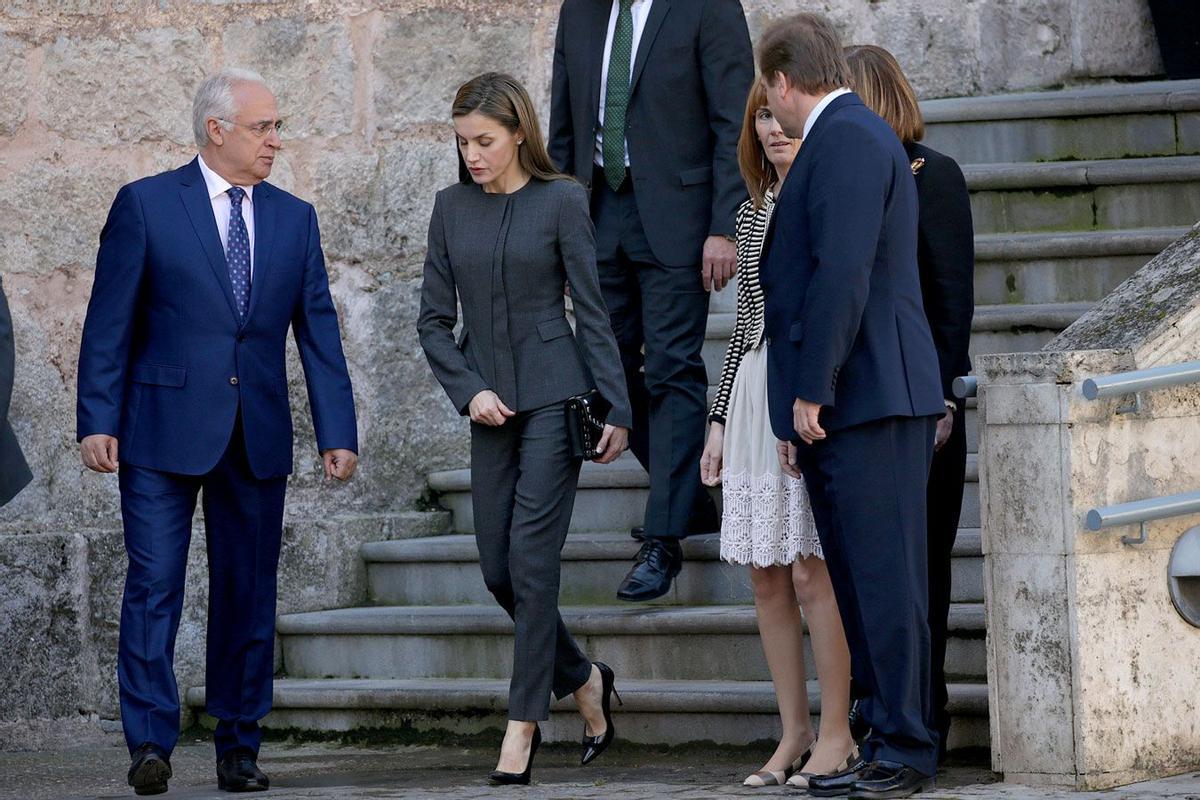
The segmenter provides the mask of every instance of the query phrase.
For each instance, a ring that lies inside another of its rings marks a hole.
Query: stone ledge
[[[1156,255],[1178,238],[1186,234],[1191,229],[1184,227],[1156,228],[1071,232],[978,234],[975,238],[976,261],[1008,261],[1122,255]]]
[[[1061,90],[1028,92],[985,96],[928,100],[921,103],[921,110],[927,124],[1055,117],[1071,117],[1155,112],[1200,111],[1200,80],[1180,81],[1154,81],[1139,83],[1116,83]]]
[[[1200,181],[1200,156],[1166,156],[1134,159],[1102,159],[1065,162],[1037,162],[982,164],[964,164],[962,168],[969,191],[1030,189],[1060,187],[1080,187],[1131,184],[1149,184]]]

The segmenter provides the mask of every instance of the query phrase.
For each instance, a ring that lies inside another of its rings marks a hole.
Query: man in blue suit
[[[122,722],[132,761],[128,780],[138,794],[166,792],[171,753],[179,732],[179,702],[172,655],[182,607],[190,529],[198,492],[202,489],[210,578],[207,647],[207,710],[216,720],[217,786],[228,791],[266,790],[269,778],[257,768],[261,718],[271,709],[277,569],[287,475],[293,470],[292,430],[284,348],[290,325],[303,363],[317,440],[327,477],[347,481],[357,466],[356,417],[313,206],[266,182],[281,144],[275,98],[256,73],[228,68],[204,80],[193,102],[193,128],[200,156],[179,169],[122,186],[101,234],[94,285],[83,332],[78,379],[77,425],[83,463],[97,472],[118,472],[128,563],[121,617],[118,668]]]
[[[937,753],[929,692],[930,649],[926,555],[925,489],[933,452],[936,419],[944,414],[937,357],[923,308],[917,261],[917,195],[907,155],[890,127],[846,88],[850,74],[836,33],[825,18],[804,13],[777,22],[764,33],[757,56],[771,110],[787,134],[804,142],[781,190],[760,272],[765,300],[770,415],[785,468],[806,481],[849,644],[860,711],[871,728],[861,763],[840,774],[811,777],[808,790],[816,796],[903,797],[933,786]]]

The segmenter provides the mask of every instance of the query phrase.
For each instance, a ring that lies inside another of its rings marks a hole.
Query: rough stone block
[[[1095,227],[1095,214],[1093,210],[1093,194],[1091,188],[1027,191],[994,191],[975,193],[971,197],[975,233],[1042,231],[1069,231],[1090,230]]]
[[[281,115],[285,122],[285,137],[289,139],[310,136],[332,136],[352,131],[355,109],[355,76],[356,64],[351,44],[349,25],[345,21],[321,22],[299,15],[269,20],[242,19],[225,29],[222,39],[226,62],[233,64],[249,66],[259,71],[276,94]]]
[[[1191,154],[1200,153],[1200,112],[1190,112],[1176,114],[1178,137],[1178,153],[1183,154]]]
[[[1079,301],[1098,301],[1147,262],[1150,256],[1140,255],[1037,260],[1031,261],[976,261],[975,298],[977,304],[1074,302]]]
[[[103,144],[125,144],[146,140],[186,144],[193,141],[190,110],[194,90],[205,74],[210,58],[206,44],[199,31],[162,28],[138,31],[115,38],[104,36],[62,36],[45,47],[44,75],[40,101],[42,122],[51,130],[70,138]]]
[[[28,46],[19,38],[8,35],[0,35],[0,82],[5,87],[0,96],[0,136],[11,136],[19,130],[25,121],[30,92],[27,56]]]
[[[1070,75],[1072,66],[1069,38],[1072,23],[1069,7],[1054,0],[1017,0],[1013,2],[984,4],[980,6],[980,58],[988,66],[982,75],[981,90],[985,92],[1042,86],[1059,82]]]
[[[1127,74],[1156,75],[1164,72],[1148,4],[1143,0],[1108,0],[1099,4],[1091,0],[1070,0],[1071,20],[1070,42],[1073,70],[1078,76],[1099,77]]]
[[[1062,434],[1058,425],[992,425],[989,420],[982,432],[981,453],[984,503],[982,526],[984,554],[994,555],[1063,553],[1066,534],[1064,518]],[[988,398],[985,414],[991,414],[992,400]],[[988,474],[999,476],[997,480],[988,480]]]
[[[1200,185],[1194,182],[1099,187],[1094,191],[1097,210],[1097,226],[1101,228],[1112,228],[1163,227],[1176,225],[1187,226],[1200,221]]]
[[[374,56],[375,82],[375,101],[380,129],[395,130],[414,125],[433,123],[449,125],[452,99],[458,86],[475,75],[488,71],[506,72],[527,83],[531,71],[529,56],[535,43],[534,28],[522,16],[497,7],[475,5],[469,13],[438,9],[388,16],[376,41]],[[470,47],[462,48],[447,46],[453,42],[470,42]]]

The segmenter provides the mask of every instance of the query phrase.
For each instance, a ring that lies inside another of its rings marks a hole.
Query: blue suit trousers
[[[180,725],[179,695],[173,667],[175,641],[183,605],[187,558],[196,498],[202,489],[210,583],[206,655],[207,712],[218,720],[215,739],[218,758],[237,746],[257,752],[261,738],[258,722],[270,710],[274,667],[274,625],[276,605],[276,574],[281,542],[286,477],[256,479],[249,467],[240,415],[223,456],[211,471],[202,475],[182,475],[121,463],[119,479],[125,542],[129,562],[121,614],[118,669],[122,722],[129,751],[148,741],[170,754],[178,738]]]

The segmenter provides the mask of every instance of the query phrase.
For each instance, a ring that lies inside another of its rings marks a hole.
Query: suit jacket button
[[[237,386],[239,382],[238,378],[235,376],[229,379],[230,384],[234,386]]]

